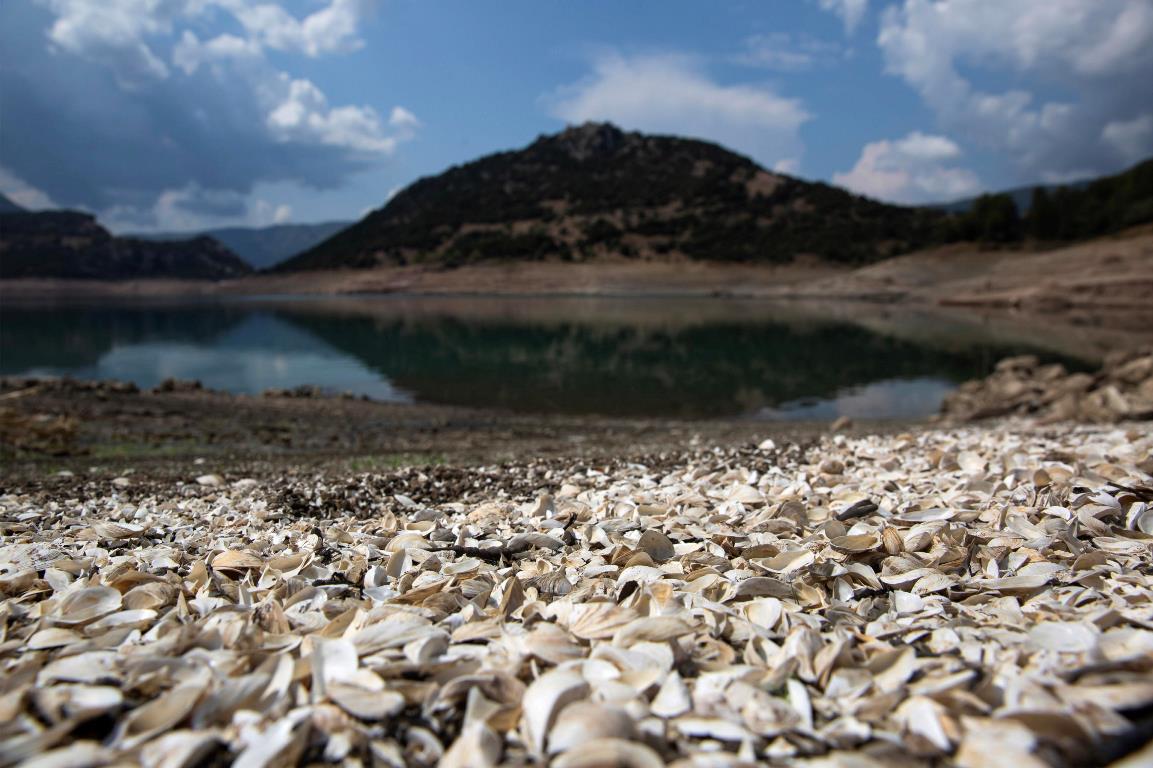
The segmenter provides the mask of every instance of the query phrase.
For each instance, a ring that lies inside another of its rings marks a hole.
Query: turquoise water
[[[1078,362],[1006,338],[993,329],[920,317],[870,317],[867,322],[765,303],[712,299],[407,298],[390,296],[334,299],[284,299],[177,302],[6,302],[0,309],[0,374],[122,379],[149,388],[170,377],[199,380],[208,387],[241,394],[307,385],[389,401],[434,403],[511,411],[645,417],[802,419],[853,418],[920,418],[936,411],[942,397],[963,380],[985,374],[1004,355],[1034,351],[1077,367]]]

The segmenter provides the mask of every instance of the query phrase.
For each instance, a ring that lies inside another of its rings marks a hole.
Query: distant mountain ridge
[[[312,224],[284,224],[258,228],[240,227],[219,228],[195,232],[182,232],[135,234],[130,236],[146,240],[183,241],[206,235],[220,242],[257,269],[266,269],[315,246],[353,223],[349,221],[332,221]]]
[[[634,259],[680,259],[785,263],[802,256],[838,263],[866,263],[910,250],[932,241],[934,224],[945,215],[937,211],[884,204],[823,183],[809,182],[765,170],[751,160],[706,141],[626,132],[610,124],[591,123],[539,138],[524,149],[493,154],[415,182],[359,222],[275,268],[277,272],[420,263],[451,266],[493,259],[577,261],[602,257]]]
[[[239,277],[251,273],[253,268],[211,237],[202,237],[180,242],[160,242],[112,236],[91,214],[71,211],[0,213],[0,278],[42,278],[119,280],[143,278],[220,279]]]

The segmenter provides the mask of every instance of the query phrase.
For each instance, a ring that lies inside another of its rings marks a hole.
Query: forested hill
[[[206,237],[180,242],[159,242],[113,236],[89,214],[71,211],[0,213],[0,278],[49,278],[117,280],[144,278],[220,279],[238,277],[253,272],[251,267],[215,240]]]
[[[540,138],[524,149],[491,155],[414,183],[362,220],[276,269],[285,271],[368,267],[385,264],[433,263],[451,266],[491,259],[585,260],[597,257],[714,260],[783,263],[802,256],[840,263],[866,263],[931,243],[943,212],[884,204],[823,183],[813,183],[767,171],[748,159],[709,142],[623,131],[610,124],[587,124]]]

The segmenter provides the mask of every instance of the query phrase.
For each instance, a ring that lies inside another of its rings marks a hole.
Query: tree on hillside
[[[957,232],[961,239],[978,241],[984,243],[1008,243],[1018,240],[1021,235],[1021,223],[1016,205],[1011,196],[1007,194],[986,194],[978,197],[969,211],[961,216],[957,224]]]
[[[1034,188],[1029,211],[1026,218],[1026,228],[1028,233],[1032,238],[1043,241],[1054,240],[1060,238],[1061,222],[1061,211],[1046,188],[1039,186]]]

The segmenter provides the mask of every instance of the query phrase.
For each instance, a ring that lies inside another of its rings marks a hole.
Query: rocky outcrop
[[[1033,356],[1012,357],[1001,361],[989,378],[967,382],[945,399],[940,414],[947,421],[970,421],[1012,415],[1032,416],[1043,422],[1076,421],[1107,423],[1125,420],[1153,420],[1153,349],[1113,353],[1098,373],[1069,372],[1060,364],[1042,364]]]

